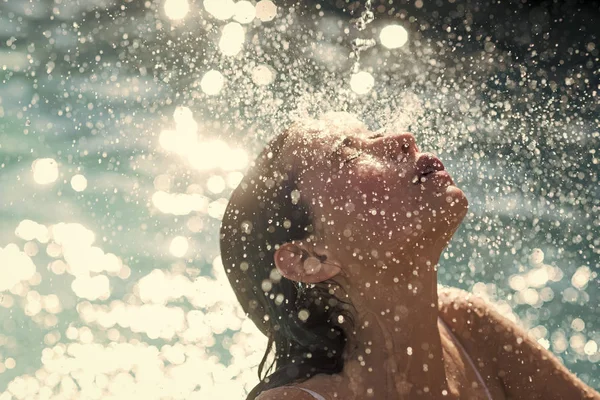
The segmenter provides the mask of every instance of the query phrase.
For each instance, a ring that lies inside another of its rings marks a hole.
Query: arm
[[[468,341],[495,363],[495,371],[504,388],[507,397],[513,399],[593,399],[600,400],[600,394],[586,385],[574,375],[550,352],[536,342],[521,328],[501,315],[481,298],[457,289],[447,289],[439,292],[440,310],[453,331],[463,340]]]

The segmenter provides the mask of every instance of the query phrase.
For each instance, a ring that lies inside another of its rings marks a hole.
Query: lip
[[[419,177],[415,174],[414,183],[416,185],[418,184],[423,185],[425,182],[420,181],[422,177],[425,177],[425,181],[430,181],[434,182],[438,185],[446,186],[455,184],[452,178],[449,173],[445,170],[441,170]]]
[[[418,157],[416,164],[417,181],[415,184],[419,183],[421,177],[430,175],[431,174],[437,174],[441,171],[445,171],[445,168],[441,160],[434,155],[430,153],[423,153]]]

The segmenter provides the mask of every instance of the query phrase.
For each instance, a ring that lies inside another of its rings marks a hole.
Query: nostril
[[[410,133],[404,133],[399,135],[396,140],[396,148],[399,149],[394,156],[399,159],[400,158],[404,158],[409,157],[413,155],[417,152],[415,140],[414,136]]]
[[[413,155],[419,152],[419,150],[416,144],[416,140],[414,135],[411,133],[404,133],[403,137],[405,141],[402,147],[402,150],[406,153],[410,155]]]
[[[411,144],[406,142],[397,142],[397,141],[389,144],[387,148],[387,153],[388,157],[395,161],[405,162],[410,158],[411,152]]]

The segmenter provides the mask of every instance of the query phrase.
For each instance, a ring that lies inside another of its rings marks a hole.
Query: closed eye
[[[353,147],[355,143],[353,139],[349,137],[345,137],[336,151],[339,152],[340,156],[344,158],[342,162],[343,164],[347,164],[349,162],[361,156],[362,155],[362,151]]]
[[[362,151],[356,150],[355,153],[346,158],[343,162],[345,164],[346,164],[359,157],[362,155]]]
[[[349,147],[353,145],[354,143],[353,139],[349,137],[345,137],[341,144],[344,147]]]

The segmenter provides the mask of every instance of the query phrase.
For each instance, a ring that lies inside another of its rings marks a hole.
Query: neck
[[[386,269],[380,269],[382,263],[370,260],[353,267],[362,270],[360,281],[354,280],[352,285],[343,285],[356,310],[354,317],[354,327],[349,335],[344,356],[345,360],[344,374],[351,383],[350,389],[355,393],[356,398],[405,399],[417,396],[424,398],[437,398],[447,389],[440,336],[438,328],[437,263],[439,259],[439,252],[433,256],[415,255],[409,258],[397,258],[401,263],[391,262]],[[371,279],[365,279],[367,270],[379,272],[370,275]]]

